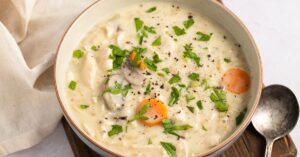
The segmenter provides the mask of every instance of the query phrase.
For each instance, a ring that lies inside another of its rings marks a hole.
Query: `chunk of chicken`
[[[96,79],[95,81],[97,70],[97,64],[95,59],[93,55],[94,54],[88,53],[83,62],[83,66],[81,70],[81,74],[83,82],[89,87],[92,89],[95,89]]]

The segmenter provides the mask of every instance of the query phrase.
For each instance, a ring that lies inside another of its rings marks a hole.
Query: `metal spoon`
[[[272,85],[263,89],[261,98],[256,112],[253,117],[252,123],[257,131],[265,137],[267,144],[265,152],[265,157],[271,157],[272,149],[274,141],[286,135],[293,129],[297,122],[299,115],[299,108],[298,103],[296,97],[290,89],[281,85]]]

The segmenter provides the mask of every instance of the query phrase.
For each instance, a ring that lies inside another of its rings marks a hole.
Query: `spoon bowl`
[[[266,138],[267,144],[267,149],[265,155],[270,156],[271,154],[273,142],[278,139],[288,134],[295,126],[297,122],[299,115],[299,106],[296,97],[290,89],[284,86],[280,85],[272,85],[263,89],[260,101],[257,110],[252,119],[252,123],[256,130]]]

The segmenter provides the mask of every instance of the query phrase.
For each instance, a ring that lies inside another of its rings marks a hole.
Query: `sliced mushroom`
[[[111,111],[115,111],[119,108],[120,108],[123,103],[124,105],[124,99],[122,95],[123,94],[115,94],[117,95],[107,92],[105,92],[102,97],[103,97],[105,104],[107,109]],[[116,82],[120,84],[122,84],[122,86],[128,84],[128,83],[124,78],[122,75],[111,75],[107,83],[104,86],[104,90],[105,90],[111,87],[114,87]]]
[[[141,71],[138,69],[131,66],[129,60],[126,60],[123,64],[121,70],[121,71],[125,78],[130,84],[138,86],[142,86],[144,82],[145,77],[142,75],[142,71]]]

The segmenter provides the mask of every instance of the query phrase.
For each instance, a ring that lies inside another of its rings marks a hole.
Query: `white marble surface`
[[[299,8],[300,4],[300,0],[225,0],[225,4],[242,19],[253,35],[254,36],[260,50],[264,66],[264,81],[266,85],[273,84],[283,84],[291,88],[299,99],[300,101],[300,46],[300,22],[299,18],[300,12]],[[18,152],[8,156],[11,157],[74,157],[65,135],[62,125],[60,124],[53,134],[36,146],[32,148]],[[299,123],[291,134],[298,148],[300,148],[300,126]]]

